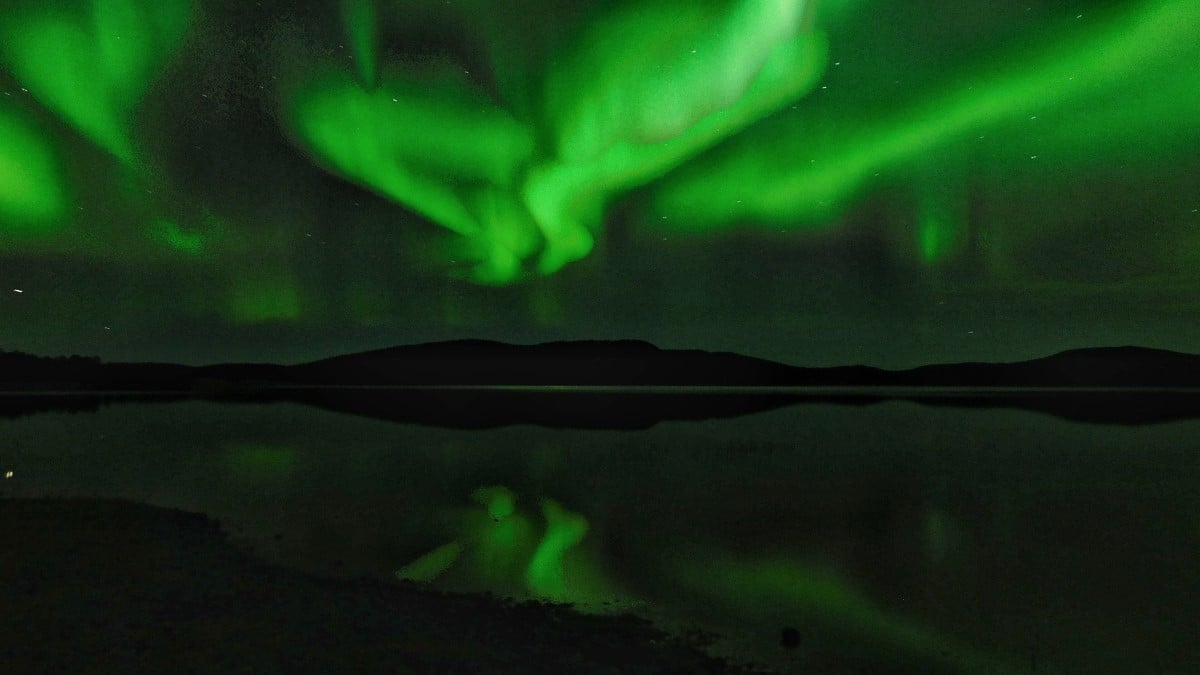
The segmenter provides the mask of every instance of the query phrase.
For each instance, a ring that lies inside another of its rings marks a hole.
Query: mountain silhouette
[[[727,352],[691,350],[664,350],[642,341],[583,341],[520,345],[472,340],[404,346],[340,356],[288,368],[288,376],[304,382],[341,384],[637,386],[833,387],[934,387],[1175,388],[1200,387],[1200,356],[1140,347],[1122,347],[1078,349],[1024,362],[939,364],[894,371],[865,366],[818,368],[798,367]]]
[[[932,405],[1027,408],[1081,421],[1134,424],[1200,417],[1200,356],[1133,346],[1077,349],[1023,362],[935,364],[904,370],[887,370],[865,366],[806,368],[725,352],[661,349],[644,341],[579,341],[521,345],[481,340],[464,340],[393,347],[333,357],[296,365],[226,364],[203,366],[145,363],[105,363],[86,357],[50,358],[0,351],[0,414],[19,415],[50,409],[90,410],[102,404],[159,395],[253,402],[286,400],[393,421],[479,429],[510,424],[594,428],[644,428],[657,422],[743,415],[800,402],[867,403],[902,398]]]

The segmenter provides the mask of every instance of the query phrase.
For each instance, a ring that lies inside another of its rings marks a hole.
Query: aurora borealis
[[[463,1],[301,0],[255,3],[179,0],[3,0],[0,13],[0,342],[5,348],[128,359],[292,361],[387,344],[464,337],[519,341],[637,337],[668,347],[726,349],[807,365],[854,363],[899,367],[940,360],[1028,358],[1071,347],[1129,343],[1200,352],[1194,330],[1200,272],[1200,6],[1190,0],[1013,3],[877,0]]]

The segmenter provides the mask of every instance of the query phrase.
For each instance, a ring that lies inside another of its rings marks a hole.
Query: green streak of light
[[[600,21],[548,77],[546,90],[547,116],[554,121],[558,157],[531,170],[523,195],[547,242],[538,264],[539,273],[550,274],[590,253],[606,201],[619,192],[645,184],[803,94],[816,83],[824,66],[827,48],[823,37],[808,32],[797,36],[807,3],[797,0],[752,1],[717,10],[711,3],[695,2],[640,5]],[[655,68],[643,67],[648,60],[657,64]]]
[[[66,202],[59,163],[54,151],[44,136],[32,125],[12,111],[0,107],[0,232],[28,233],[41,233],[54,226],[54,221],[64,214]]]
[[[811,4],[802,0],[744,0],[722,3],[675,0],[667,5],[628,2],[601,16],[571,48],[553,60],[545,81],[541,120],[517,120],[457,76],[410,70],[380,75],[380,86],[369,91],[344,74],[334,72],[312,77],[285,99],[285,116],[297,142],[327,169],[410,208],[463,238],[447,255],[452,264],[467,267],[466,277],[486,284],[509,284],[527,275],[525,261],[536,255],[536,271],[546,276],[591,253],[607,202],[615,195],[658,178],[690,158],[787,104],[814,86],[825,64],[827,48],[823,36],[800,30]],[[538,145],[538,127],[548,128],[551,143]],[[662,67],[644,68],[648,58]]]
[[[1147,73],[1129,86],[1115,88],[1101,99],[1071,114],[1038,119],[1043,125],[1042,133],[1057,154],[1069,158],[1094,158],[1098,139],[1120,151],[1120,163],[1127,165],[1132,159],[1139,158],[1147,165],[1158,167],[1167,159],[1186,153],[1200,143],[1200,128],[1185,121],[1200,119],[1200,68],[1190,72],[1180,72],[1176,69],[1164,68],[1154,73]],[[1200,61],[1199,49],[1191,61]],[[1200,27],[1196,39],[1200,46]]]
[[[491,106],[450,83],[426,87],[385,79],[377,90],[368,92],[343,76],[335,74],[315,80],[296,94],[289,115],[295,131],[317,160],[344,177],[360,183],[415,210],[461,234],[472,235],[481,229],[471,207],[454,183],[510,183],[533,148],[530,133],[502,111]]]
[[[463,551],[463,546],[458,540],[439,547],[423,555],[395,572],[395,576],[399,579],[420,582],[431,582],[446,571],[458,558]]]
[[[132,110],[183,38],[195,12],[193,0],[74,0],[64,3],[25,3],[14,10],[0,13],[0,58],[40,102],[57,113],[84,135],[120,159],[130,161],[133,155],[130,122]]]
[[[748,0],[732,3],[714,3],[701,0],[669,0],[662,2],[629,4],[592,24],[577,46],[548,77],[545,99],[556,134],[558,156],[571,163],[593,159],[618,143],[652,144],[675,139],[705,117],[736,104],[758,78],[778,46],[793,41],[807,3],[803,0]]]
[[[294,321],[301,317],[301,305],[299,292],[294,283],[281,279],[267,280],[241,280],[235,287],[229,310],[229,318],[236,323],[247,324]]]
[[[919,225],[919,245],[922,258],[927,262],[934,262],[944,254],[944,236],[943,224],[934,217],[923,217]]]
[[[936,264],[942,262],[965,247],[968,232],[965,221],[966,216],[950,197],[955,193],[954,187],[942,185],[929,187],[918,209],[917,236],[918,251],[923,264]]]
[[[534,147],[531,131],[460,83],[444,80],[423,86],[386,76],[375,90],[367,91],[343,75],[333,74],[314,79],[291,97],[288,114],[294,135],[325,168],[410,208],[463,237],[465,243],[453,253],[453,260],[477,265],[468,275],[483,283],[509,283],[520,275],[520,261],[536,249],[536,231],[523,206],[513,197],[511,187],[521,166],[527,163]]]
[[[354,60],[362,86],[371,90],[378,84],[377,41],[377,9],[374,0],[340,0],[342,19],[348,34]]]
[[[989,127],[1066,105],[1087,103],[1088,98],[1145,73],[1174,68],[1177,63],[1194,62],[1198,54],[1196,26],[1200,25],[1200,5],[1190,0],[1160,0],[1146,4],[1129,16],[1100,25],[1084,38],[1068,38],[1032,58],[1004,59],[1005,67],[977,73],[970,88],[958,87],[885,122],[856,120],[853,126],[825,132],[804,128],[787,119],[740,139],[719,157],[681,174],[658,192],[655,209],[677,227],[712,227],[750,218],[781,224],[809,223],[830,217],[878,173]],[[1196,97],[1183,96],[1166,119],[1140,116],[1139,126],[1146,133],[1195,122]],[[1095,161],[1095,145],[1105,143],[1104,135],[1096,136],[1083,160]]]
[[[859,654],[865,646],[883,656],[900,655],[927,666],[935,663],[954,664],[960,672],[1020,672],[1016,667],[978,651],[913,620],[893,615],[879,608],[837,573],[827,568],[812,567],[784,558],[739,559],[722,551],[708,555],[689,555],[667,554],[667,570],[673,572],[675,581],[692,593],[749,617],[776,622],[799,621],[825,634],[842,636],[850,641],[849,647]]]
[[[537,596],[552,599],[567,599],[568,593],[564,572],[564,557],[568,551],[582,541],[588,530],[588,521],[580,514],[568,511],[552,499],[544,498],[539,501],[547,525],[546,530],[533,555],[526,570],[526,581],[528,589]]]

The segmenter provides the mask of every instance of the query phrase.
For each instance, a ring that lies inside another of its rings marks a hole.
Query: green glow
[[[667,554],[667,569],[673,572],[675,581],[707,602],[715,602],[734,612],[763,620],[779,622],[800,622],[816,631],[842,635],[861,652],[875,651],[882,656],[904,655],[915,663],[952,663],[958,672],[1016,673],[1025,671],[1016,665],[986,654],[910,619],[894,615],[878,607],[837,572],[825,567],[809,566],[787,558],[742,559],[722,552],[705,555]]]
[[[588,530],[588,521],[580,514],[568,511],[552,499],[544,498],[538,501],[547,524],[546,530],[529,563],[526,573],[526,580],[529,590],[538,596],[551,599],[568,599],[568,589],[564,574],[564,557],[568,551],[582,541]]]
[[[25,2],[0,13],[0,58],[42,104],[59,114],[84,135],[122,160],[131,161],[134,152],[130,124],[132,111],[184,37],[194,12],[193,0],[74,0],[56,3]]]
[[[497,521],[491,516],[474,527],[470,535],[474,544],[474,560],[476,577],[490,589],[516,595],[523,591],[522,570],[537,546],[537,531],[533,521],[522,513],[516,512]]]
[[[526,161],[533,147],[529,132],[501,110],[489,105],[450,79],[425,87],[385,77],[379,88],[368,93],[342,74],[330,74],[301,89],[295,96],[291,118],[296,132],[321,162],[336,172],[411,207],[461,234],[474,234],[481,228],[466,196],[442,178],[455,177],[464,182],[505,184],[513,180],[520,164]]]
[[[919,243],[921,255],[926,262],[932,262],[942,257],[944,250],[944,224],[933,218],[923,218],[919,225]]]
[[[932,193],[925,197],[918,210],[917,232],[918,248],[921,260],[925,263],[938,263],[966,248],[965,207],[955,204],[948,194],[954,192],[953,188],[946,186],[932,186],[926,191]]]
[[[606,202],[619,193],[650,182],[700,152],[803,94],[816,83],[825,61],[826,45],[820,36],[809,33],[796,36],[807,3],[790,0],[739,2],[720,11],[716,5],[694,2],[632,7],[598,23],[574,53],[565,57],[547,79],[547,116],[556,122],[557,159],[531,169],[523,194],[547,242],[536,269],[546,275],[590,253]],[[643,68],[646,58],[660,59],[662,67]]]
[[[817,11],[818,20],[825,24],[837,24],[847,21],[857,14],[858,10],[865,4],[863,0],[821,0],[815,3]]]
[[[295,468],[297,461],[296,451],[292,449],[274,446],[256,445],[237,445],[228,450],[227,461],[237,477],[243,480],[252,481],[269,480],[289,475]]]
[[[729,3],[717,3],[693,0],[670,0],[662,2],[624,5],[591,25],[569,54],[557,60],[546,85],[546,108],[556,133],[557,153],[563,161],[572,164],[589,161],[623,144],[646,145],[677,139],[706,117],[737,104],[765,72],[780,46],[793,44],[806,4],[803,0],[758,0]]]
[[[1181,156],[1195,142],[1196,130],[1194,126],[1180,123],[1200,116],[1200,72],[1180,73],[1165,69],[1156,74],[1147,73],[1139,82],[1139,87],[1115,90],[1102,104],[1093,106],[1083,113],[1047,121],[1046,133],[1055,146],[1071,157],[1082,157],[1096,148],[1089,140],[1104,139],[1107,144],[1126,146],[1124,156],[1148,155],[1149,163],[1160,166],[1165,159]],[[1190,137],[1181,135],[1180,131],[1190,132]]]
[[[539,541],[533,521],[515,509],[516,495],[506,487],[495,486],[475,490],[472,499],[486,508],[487,515],[485,519],[468,521],[465,538],[470,544],[474,567],[472,581],[492,591],[518,596],[531,595],[560,602],[583,603],[615,598],[619,595],[611,582],[591,557],[575,549],[588,532],[588,522],[582,515],[568,511],[551,499],[538,500],[546,526]],[[568,551],[579,554],[568,557]]]
[[[446,75],[425,87],[384,75],[378,88],[368,92],[342,74],[322,76],[300,88],[291,98],[290,119],[297,138],[325,168],[410,208],[465,238],[466,244],[455,252],[463,261],[478,264],[473,276],[483,283],[510,281],[518,275],[520,260],[531,254],[536,245],[535,228],[519,202],[501,186],[513,184],[520,166],[528,161],[533,147],[531,132],[460,83]]]
[[[665,5],[621,4],[600,19],[564,53],[553,59],[545,83],[541,119],[519,119],[493,104],[452,66],[384,71],[373,89],[336,70],[307,77],[285,100],[286,115],[295,139],[325,168],[408,207],[462,237],[448,252],[448,260],[476,282],[507,285],[526,276],[528,261],[536,256],[535,272],[549,275],[592,251],[606,204],[618,194],[656,179],[698,153],[735,134],[812,88],[824,67],[826,46],[821,36],[800,30],[809,4],[801,0],[747,0],[730,3],[678,1]],[[342,5],[353,35],[372,35],[368,9]],[[542,126],[552,129],[551,143],[535,143]],[[650,56],[663,61],[660,69],[642,67]]]
[[[260,219],[294,222],[280,194],[253,206],[219,203],[224,213],[255,212],[242,231],[218,238],[170,202],[195,189],[187,199],[235,201],[237,174],[194,182],[185,167],[191,147],[206,165],[242,166],[271,145],[223,149],[190,132],[224,118],[233,126],[274,123],[240,95],[262,90],[292,142],[325,170],[389,200],[404,265],[498,286],[552,274],[602,248],[605,253],[578,274],[604,274],[627,239],[606,240],[604,229],[616,205],[628,224],[704,232],[754,225],[779,231],[846,227],[877,211],[884,222],[864,237],[884,236],[900,261],[922,263],[941,275],[966,272],[965,261],[1017,274],[1042,235],[1104,219],[1099,202],[1132,209],[1117,197],[1077,201],[1074,209],[1028,207],[1042,215],[1006,219],[995,197],[1011,190],[1067,190],[1078,179],[1145,181],[1169,177],[1146,202],[1163,256],[1162,274],[1189,274],[1196,248],[1186,203],[1171,217],[1165,199],[1185,202],[1190,155],[1200,138],[1200,70],[1177,67],[1200,60],[1200,7],[1186,0],[1130,0],[1076,15],[1050,3],[1034,4],[1029,22],[1008,9],[968,2],[958,18],[941,16],[889,30],[879,23],[911,11],[901,0],[869,4],[855,0],[614,0],[556,14],[537,0],[518,3],[545,21],[532,41],[513,31],[514,12],[485,3],[420,2],[410,18],[375,0],[328,1],[332,26],[305,25],[303,39],[274,41],[271,55],[243,55],[245,69],[213,50],[223,35],[199,36],[168,82],[163,76],[192,28],[221,27],[226,9],[206,6],[204,24],[196,0],[9,0],[0,11],[0,63],[14,112],[0,112],[0,224],[11,251],[93,256],[106,247],[123,257],[177,255],[207,265],[233,265],[223,255],[282,243],[249,224]],[[304,308],[315,315],[330,306],[360,325],[384,326],[408,305],[371,288],[387,275],[375,274],[370,282],[341,277],[335,294]],[[433,18],[462,39],[451,48],[401,44],[389,27]],[[299,303],[285,290],[273,311],[251,310],[253,292],[237,291],[242,300],[220,302],[237,321],[294,320]],[[95,160],[63,126],[131,164],[129,186],[95,174]],[[527,315],[550,326],[571,319],[569,296],[531,293]],[[997,44],[942,46],[939,34],[965,26]],[[442,299],[453,322],[468,324],[476,319],[472,304]],[[286,25],[245,28],[265,37],[289,32]],[[33,106],[43,118],[13,119]]]
[[[375,0],[340,0],[342,17],[343,22],[349,35],[355,65],[362,85],[368,89],[374,88],[378,82],[377,45],[377,21]]]
[[[472,493],[472,500],[484,506],[493,520],[500,521],[510,516],[515,512],[516,496],[514,492],[505,486],[482,487]]]
[[[746,136],[709,164],[700,164],[666,186],[656,197],[656,209],[677,227],[711,227],[748,219],[780,224],[804,224],[829,218],[882,172],[958,141],[970,141],[974,133],[1073,104],[1085,104],[1090,96],[1198,55],[1195,26],[1200,25],[1200,6],[1189,0],[1161,0],[1145,4],[1132,15],[1097,26],[1086,38],[1069,37],[1033,58],[1010,58],[1001,69],[984,69],[967,79],[972,87],[934,96],[885,122],[856,120],[854,125],[818,132],[783,120]],[[1147,133],[1194,122],[1196,82],[1185,76],[1193,94],[1178,100],[1169,117],[1141,119],[1141,129]],[[1095,161],[1095,147],[1105,144],[1106,135],[1096,128],[1083,161]],[[1026,167],[1037,157],[1022,156],[1008,159]]]
[[[66,203],[59,164],[55,152],[44,136],[22,117],[4,107],[0,107],[0,233],[42,233],[56,225],[55,221],[64,214]]]
[[[471,549],[473,582],[483,584],[491,591],[516,595],[522,591],[521,568],[532,553],[536,543],[536,530],[530,519],[516,509],[517,496],[510,488],[500,485],[477,488],[471,495],[471,500],[483,507],[485,514],[474,508],[464,518],[460,540],[466,542]]]
[[[163,243],[175,251],[194,256],[200,255],[205,251],[206,245],[205,233],[197,230],[184,229],[175,222],[161,220],[156,222],[147,229],[147,234],[150,238]]]
[[[767,41],[760,61],[747,57],[755,67],[730,68],[734,74],[750,76],[738,81],[737,96],[714,108],[702,103],[707,97],[729,95],[720,89],[730,78],[706,80],[703,73],[681,68],[681,80],[664,82],[650,68],[616,74],[606,68],[594,76],[586,69],[572,74],[576,82],[606,76],[615,80],[604,93],[585,101],[592,105],[573,115],[584,120],[560,133],[561,159],[532,169],[525,190],[525,198],[548,242],[537,270],[546,275],[587,254],[593,245],[592,231],[602,222],[604,204],[616,194],[654,180],[701,151],[734,134],[810,89],[817,81],[825,63],[826,43],[819,35],[807,34],[781,42]],[[669,48],[686,52],[710,48],[724,57],[722,34],[712,36],[688,34],[691,39],[668,43]],[[673,106],[661,110],[650,104],[655,86],[664,89],[656,97],[668,98],[686,90],[693,105],[685,111]],[[603,123],[624,106],[643,107],[659,115],[636,115],[622,125]],[[662,35],[667,29],[660,23],[651,34]],[[629,61],[616,60],[627,68],[634,68]],[[620,89],[626,82],[631,91]]]
[[[242,280],[235,286],[229,310],[231,321],[246,324],[295,321],[301,317],[301,305],[299,291],[292,282],[281,279],[266,279],[264,280]]]
[[[396,571],[395,576],[399,579],[427,583],[432,581],[443,574],[450,568],[463,552],[463,546],[460,542],[454,541],[433,550]]]
[[[533,552],[536,541],[535,528],[528,518],[516,510],[516,494],[507,487],[498,485],[478,488],[471,495],[472,500],[484,508],[485,513],[472,509],[452,519],[459,522],[452,535],[453,541],[426,554],[397,571],[397,578],[428,582],[443,579],[452,566],[466,558],[465,562],[457,567],[468,585],[483,584],[489,591],[517,594],[522,590],[520,575],[522,564]]]
[[[460,239],[449,247],[449,259],[461,265],[466,263],[475,265],[464,276],[482,284],[505,285],[524,276],[524,260],[535,253],[539,244],[537,227],[525,206],[511,193],[495,188],[480,190],[474,201],[482,229],[477,235]]]

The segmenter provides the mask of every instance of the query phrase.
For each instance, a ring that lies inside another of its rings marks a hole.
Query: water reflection
[[[900,402],[862,409],[814,405],[732,420],[669,424],[632,432],[511,428],[470,432],[391,424],[285,404],[250,406],[182,403],[112,407],[90,415],[32,415],[0,426],[0,459],[22,479],[0,483],[9,496],[64,495],[117,496],[210,514],[264,557],[325,574],[396,576],[449,588],[569,601],[591,610],[632,608],[675,626],[702,625],[734,639],[726,647],[779,667],[944,672],[1178,672],[1198,660],[1200,577],[1196,571],[1199,460],[1193,454],[1199,422],[1105,429],[1015,411],[939,410]],[[779,646],[783,627],[795,630],[795,649]]]

